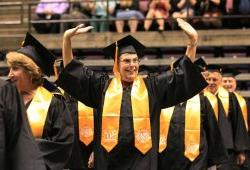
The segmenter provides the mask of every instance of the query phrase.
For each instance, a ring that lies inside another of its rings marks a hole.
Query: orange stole
[[[248,131],[249,127],[248,126],[248,122],[247,118],[248,120],[247,105],[245,99],[240,95],[238,93],[234,92],[235,95],[239,103],[243,116],[243,117],[247,131]]]
[[[187,101],[185,115],[185,133],[184,140],[185,148],[184,155],[191,161],[195,160],[195,158],[199,155],[200,137],[200,99],[199,95],[197,95]],[[170,107],[162,110],[160,118],[160,135],[159,148],[159,152],[162,152],[167,146],[168,131],[169,129],[171,119],[174,109],[174,107]],[[167,122],[166,126],[163,124]],[[163,143],[165,142],[166,144]]]
[[[160,153],[164,151],[167,146],[167,140],[169,129],[171,118],[175,107],[174,106],[164,109],[161,110],[160,119],[160,128],[159,145],[159,151]]]
[[[93,108],[89,107],[85,105],[79,101],[78,102],[77,104],[78,108],[78,117],[79,133],[80,141],[81,141],[87,146],[93,141],[94,135],[94,113]],[[62,92],[60,93],[64,94],[64,90],[60,88],[57,88]]]
[[[54,95],[41,86],[37,88],[35,95],[32,100],[27,110],[27,114],[31,129],[34,137],[37,138],[41,138],[43,134],[43,130],[45,123],[47,115],[48,110],[53,96]]]
[[[133,120],[134,125],[135,141],[135,147],[144,154],[152,147],[151,134],[150,119],[149,112],[148,93],[143,79],[139,75],[135,80],[132,87],[131,93],[131,97]],[[109,152],[117,145],[118,141],[119,126],[120,114],[122,95],[123,91],[121,81],[118,75],[114,78],[113,78],[105,94],[105,98],[104,103],[102,119],[102,128],[101,143],[104,148]]]
[[[93,141],[94,131],[94,115],[93,108],[91,108],[78,101],[78,113],[79,131],[79,136],[81,141],[87,146]]]
[[[215,116],[217,121],[218,121],[218,101],[215,95],[214,95],[208,91],[204,91],[204,97],[205,95],[208,99],[210,103],[211,104],[214,111]]]
[[[133,120],[135,139],[135,146],[138,150],[144,154],[150,150],[152,146],[150,120],[149,105],[148,92],[143,79],[139,76],[137,76],[137,77],[133,84],[131,92],[131,98],[132,106]]]
[[[220,86],[218,90],[218,96],[222,103],[226,116],[228,116],[229,108],[229,92],[224,88]]]

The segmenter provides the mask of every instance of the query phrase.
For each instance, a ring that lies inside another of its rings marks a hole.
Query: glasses
[[[141,61],[137,58],[133,58],[135,59],[124,59],[119,62],[121,62],[127,65],[130,65],[132,63],[133,64],[137,64]]]

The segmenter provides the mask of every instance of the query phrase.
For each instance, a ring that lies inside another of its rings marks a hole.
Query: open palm
[[[81,24],[75,27],[76,28],[68,29],[66,32],[65,30],[64,36],[67,37],[71,38],[72,37],[78,34],[80,34],[88,32],[89,30],[93,29],[93,26],[90,26],[84,27],[84,24]]]
[[[198,37],[198,34],[196,30],[187,22],[180,18],[177,18],[177,21],[178,25],[191,40],[196,41],[197,41]]]

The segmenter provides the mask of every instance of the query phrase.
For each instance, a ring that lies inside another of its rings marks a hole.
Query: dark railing
[[[90,19],[92,18],[86,19],[70,19],[50,20],[41,20],[37,21],[33,20],[32,13],[33,15],[33,7],[38,6],[36,5],[40,2],[38,1],[36,2],[32,1],[20,2],[22,1],[18,2],[0,2],[0,7],[20,6],[20,20],[19,24],[23,24],[24,22],[24,12],[26,12],[28,17],[26,22],[28,23],[28,30],[31,31],[32,24],[35,23],[65,23],[72,22],[70,23],[77,22],[91,22],[89,21],[99,22],[103,21],[112,22],[118,20],[115,18],[111,18],[108,14],[107,17],[104,19]],[[218,17],[221,19],[227,20],[230,19],[249,19],[250,17],[250,15],[243,15],[238,14],[234,15],[222,15]],[[186,20],[187,19],[191,20],[196,19],[201,19],[204,17],[200,16],[187,16]],[[70,5],[70,7],[73,3],[77,3],[82,2],[81,0],[70,0],[68,1]],[[0,21],[0,24],[17,24],[17,22],[13,22],[9,21],[8,22]],[[174,22],[174,18],[170,17],[165,21],[170,23]],[[26,6],[26,4],[28,8],[27,11],[24,10],[24,6]],[[84,1],[85,2],[92,2],[95,0],[86,0],[88,1]],[[112,0],[107,0],[107,2],[110,2]],[[108,7],[107,5],[107,9],[108,11]],[[66,1],[61,1],[64,2]],[[157,18],[160,19],[162,18]],[[141,19],[144,20],[146,19]]]

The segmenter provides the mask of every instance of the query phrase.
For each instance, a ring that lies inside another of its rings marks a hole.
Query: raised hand
[[[85,33],[92,29],[93,28],[92,26],[84,27],[84,25],[82,24],[80,25],[79,25],[74,28],[67,30],[64,32],[63,41],[63,46],[62,50],[63,56],[63,63],[65,68],[66,66],[66,65],[70,63],[73,58],[73,54],[71,44],[71,38],[76,35],[78,34]]]
[[[79,25],[74,28],[66,30],[64,34],[64,37],[70,38],[78,34],[86,33],[87,32],[92,29],[93,29],[93,26],[90,26],[84,27],[84,24],[81,24]]]
[[[198,39],[198,34],[196,30],[187,22],[180,18],[177,18],[177,21],[178,25],[188,37],[190,41],[190,42],[192,45],[197,43]]]

